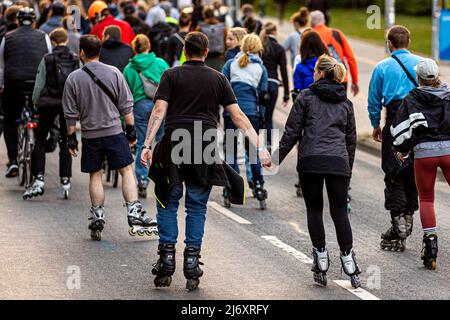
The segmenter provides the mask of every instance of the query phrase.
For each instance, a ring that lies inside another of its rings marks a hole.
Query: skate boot
[[[327,286],[327,279],[326,274],[328,270],[329,266],[329,256],[327,251],[325,248],[321,249],[319,249],[313,248],[313,265],[311,270],[314,274],[314,281],[318,284],[323,286]]]
[[[200,249],[193,247],[187,246],[184,251],[184,265],[183,267],[184,275],[187,280],[186,285],[186,289],[190,291],[196,290],[200,282],[199,278],[203,275],[203,272],[199,265],[203,265],[203,263],[199,261],[200,255]]]
[[[61,188],[63,196],[63,198],[67,200],[69,196],[69,194],[71,187],[70,178],[66,177],[62,177],[61,180]]]
[[[7,164],[7,169],[5,173],[5,175],[8,179],[9,178],[17,177],[19,173],[19,167],[16,161],[12,161]]]
[[[45,184],[43,175],[37,175],[33,183],[27,188],[23,195],[23,199],[25,200],[30,199],[34,197],[41,196],[44,194],[44,186]]]
[[[169,287],[172,281],[172,275],[174,274],[176,265],[175,252],[175,244],[158,244],[158,250],[159,258],[157,262],[153,265],[152,274],[156,276],[154,280],[155,287]]]
[[[423,246],[421,256],[424,265],[427,269],[434,270],[436,269],[436,263],[438,251],[438,238],[436,233],[431,233],[429,234],[425,234],[423,238]]]
[[[296,193],[297,197],[303,197],[303,193],[301,187],[300,181],[298,181],[295,185],[296,189]]]
[[[350,278],[351,284],[353,288],[357,288],[361,286],[361,282],[358,276],[361,272],[361,270],[355,258],[355,255],[352,249],[350,252],[346,254],[347,253],[341,253],[340,258],[341,259],[342,267],[344,271]]]
[[[407,213],[403,216],[405,217],[406,231],[406,236],[409,237],[411,235],[413,227],[413,222],[414,218],[413,217],[413,213]]]
[[[142,204],[138,201],[130,202],[126,204],[128,215],[129,234],[132,236],[144,236],[144,234],[150,236],[153,234],[158,235],[157,222],[146,214],[146,212],[142,210]]]
[[[226,208],[230,208],[231,206],[231,204],[229,196],[229,192],[225,187],[223,190],[223,195],[224,207]]]
[[[265,210],[267,206],[266,204],[266,200],[268,196],[267,190],[264,189],[262,185],[258,183],[255,187],[255,193],[256,197],[259,202],[259,206],[261,210]]]
[[[138,196],[141,198],[147,198],[147,186],[148,186],[144,181],[143,179],[139,182],[138,187]]]
[[[404,216],[396,216],[398,217],[393,217],[392,222],[391,220],[392,225],[386,232],[381,235],[382,240],[380,244],[381,248],[384,250],[394,251],[398,251],[403,252],[406,247],[406,222]]]
[[[105,211],[103,206],[92,206],[90,210],[91,215],[93,215],[88,219],[91,220],[91,221],[88,227],[91,232],[91,239],[98,241],[102,240],[101,239],[101,233],[104,227],[105,222],[104,217],[104,213]]]

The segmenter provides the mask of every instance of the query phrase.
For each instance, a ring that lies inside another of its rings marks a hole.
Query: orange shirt
[[[357,63],[352,50],[347,40],[342,31],[334,29],[329,28],[324,24],[319,24],[314,29],[320,36],[325,45],[328,47],[331,45],[334,47],[337,53],[342,61],[347,63],[349,68],[352,79],[352,84],[358,84],[358,68]],[[342,41],[342,46],[338,41],[333,35],[333,30],[336,30],[339,34]],[[344,83],[348,83],[348,75],[344,82]]]

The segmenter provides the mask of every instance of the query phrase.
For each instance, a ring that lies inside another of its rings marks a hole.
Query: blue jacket
[[[318,59],[316,56],[315,58],[311,58],[306,60],[306,61],[300,63],[296,66],[294,74],[294,88],[298,90],[303,90],[309,87],[314,81],[314,71],[316,63]]]
[[[372,75],[369,88],[368,105],[369,118],[370,118],[372,127],[376,128],[380,128],[380,121],[382,106],[386,107],[392,102],[396,100],[403,100],[410,91],[416,87],[413,84],[409,79],[399,64],[391,56],[376,65]],[[399,50],[391,54],[398,57],[405,66],[411,75],[416,79],[415,67],[422,58],[411,53],[407,50]]]
[[[244,69],[239,66],[238,58],[243,54],[239,53],[234,59],[227,61],[223,68],[222,73],[227,77],[230,82],[239,105],[242,111],[248,116],[259,116],[258,98],[261,93],[267,92],[268,88],[268,77],[266,68],[264,66],[260,57],[256,55],[250,55],[250,62]],[[226,110],[223,115],[228,117],[229,113]]]
[[[62,26],[62,17],[60,16],[51,16],[47,21],[47,22],[40,26],[40,30],[46,32],[44,33],[50,34],[54,29],[63,27]]]
[[[240,51],[240,46],[238,46],[232,49],[227,50],[225,56],[225,61],[227,61],[236,57],[236,56]]]

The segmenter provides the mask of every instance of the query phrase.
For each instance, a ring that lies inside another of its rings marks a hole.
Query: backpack
[[[205,34],[208,38],[209,42],[209,53],[218,53],[223,54],[225,51],[225,39],[224,41],[225,23],[220,23],[213,25],[202,23],[200,23],[201,32]]]
[[[45,59],[47,74],[47,87],[49,95],[54,97],[61,98],[63,93],[65,83],[70,73],[79,68],[79,61],[78,57],[71,53],[56,53],[52,54],[45,55]]]
[[[180,56],[174,62],[172,66],[174,67],[175,66],[183,65],[183,63],[187,60],[183,49]],[[177,33],[174,34],[174,35],[177,40],[181,42],[184,47],[185,41],[178,33]]]
[[[175,30],[174,28],[164,28],[154,36],[152,46],[154,43],[154,47],[152,49],[156,55],[156,56],[161,58],[165,60],[165,61],[169,61],[168,51],[169,45],[169,40]]]
[[[337,60],[337,61],[345,66],[345,64],[342,60],[337,51],[335,47],[331,42],[328,46],[327,46],[331,56]],[[336,30],[333,29],[332,32],[333,38],[338,42],[341,47],[343,47],[343,42],[341,38],[340,33]]]
[[[144,90],[144,92],[147,97],[148,98],[153,100],[154,98],[159,84],[150,79],[145,77],[142,73],[143,72],[138,72],[140,78],[143,84]]]

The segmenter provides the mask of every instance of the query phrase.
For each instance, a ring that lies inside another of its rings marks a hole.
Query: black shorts
[[[82,138],[81,169],[82,172],[87,173],[93,173],[101,170],[103,162],[106,158],[110,169],[115,170],[123,168],[133,163],[133,157],[126,137],[124,133],[121,133],[117,135],[91,139]]]

